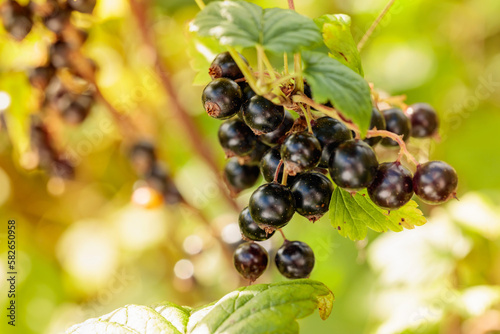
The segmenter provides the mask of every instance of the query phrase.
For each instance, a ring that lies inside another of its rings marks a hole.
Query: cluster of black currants
[[[441,161],[433,161],[418,165],[415,175],[398,161],[380,164],[372,147],[380,142],[384,146],[397,146],[398,142],[379,134],[363,139],[356,138],[345,122],[326,116],[313,118],[308,132],[304,115],[295,120],[287,110],[262,96],[257,95],[246,82],[241,71],[229,53],[221,53],[214,60],[209,70],[212,80],[203,90],[202,103],[207,113],[213,118],[224,120],[218,131],[219,142],[229,160],[224,169],[225,180],[234,195],[253,186],[259,178],[259,169],[266,182],[252,193],[248,207],[243,210],[239,217],[239,225],[243,238],[250,241],[239,246],[234,255],[235,266],[242,276],[253,281],[261,275],[267,266],[268,256],[264,249],[252,241],[268,240],[278,230],[288,224],[295,212],[314,222],[328,212],[334,184],[352,193],[368,188],[369,197],[378,206],[389,211],[397,209],[407,203],[415,193],[425,202],[436,204],[444,202],[455,195],[457,184],[457,175],[452,167]],[[437,132],[438,122],[436,113],[428,104],[415,104],[405,112],[397,107],[381,111],[373,106],[370,129],[386,130],[407,140],[411,136],[420,138],[433,136]],[[275,262],[280,272],[287,278],[302,278],[309,276],[314,264],[314,255],[310,247],[299,241],[290,242],[286,240],[276,255]],[[304,94],[311,97],[310,87],[304,82]]]
[[[149,141],[143,140],[135,143],[129,150],[129,158],[133,169],[143,182],[139,182],[139,187],[136,188],[132,197],[134,203],[147,208],[154,208],[159,206],[164,203],[172,205],[180,203],[184,201],[182,196],[170,175],[169,171],[162,162],[158,160],[155,146]]]

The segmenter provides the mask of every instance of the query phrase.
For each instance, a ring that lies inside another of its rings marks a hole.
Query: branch
[[[394,4],[395,0],[390,0],[383,10],[375,20],[367,31],[357,45],[358,51],[361,51],[364,46],[378,25],[383,18],[385,16],[392,6]]]
[[[206,144],[204,139],[200,135],[198,129],[188,112],[180,102],[175,89],[168,70],[161,61],[159,53],[153,37],[149,29],[147,16],[148,4],[144,1],[134,0],[130,0],[132,12],[136,20],[145,45],[151,50],[155,60],[155,70],[160,79],[163,88],[170,98],[173,115],[177,117],[184,127],[193,148],[203,159],[217,177],[217,184],[223,195],[234,210],[239,211],[239,207],[233,198],[229,194],[220,176],[220,172],[210,149]]]
[[[409,161],[413,163],[416,167],[420,164],[407,149],[406,144],[403,139],[403,135],[398,135],[392,132],[385,130],[379,130],[373,129],[375,130],[368,130],[366,136],[367,138],[374,137],[384,137],[389,138],[397,142],[400,147],[400,151],[398,155],[397,161],[400,162],[404,154]]]
[[[288,3],[289,9],[295,10],[294,1],[295,0],[288,0]]]

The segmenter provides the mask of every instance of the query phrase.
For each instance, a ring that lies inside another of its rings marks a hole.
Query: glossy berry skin
[[[306,243],[298,241],[286,241],[279,249],[275,257],[275,264],[281,274],[287,278],[293,279],[308,278],[313,269],[315,262],[314,254],[311,248]]]
[[[295,133],[287,137],[281,147],[280,153],[285,165],[285,169],[289,175],[295,175],[301,172],[310,170],[316,167],[320,160],[322,152],[320,143],[315,136],[307,132],[302,132],[300,133]]]
[[[291,189],[294,199],[295,207],[297,213],[307,218],[311,221],[314,222],[320,219],[329,209],[330,200],[333,192],[333,184],[327,177],[319,173],[305,173],[298,176],[297,177]]]
[[[236,118],[223,122],[219,128],[218,135],[219,141],[226,154],[226,157],[241,156],[248,155],[255,147],[257,139],[249,127],[239,119]]]
[[[246,124],[258,135],[271,132],[277,129],[283,121],[285,116],[283,106],[276,105],[262,96],[256,95],[249,100],[248,104],[243,104],[243,118]]]
[[[405,115],[401,109],[397,108],[390,109],[384,110],[382,112],[386,123],[386,130],[394,133],[398,135],[403,135],[403,140],[406,141],[408,140],[410,136],[411,126],[409,118]],[[397,142],[389,138],[383,138],[380,143],[384,146],[398,146]]]
[[[411,124],[411,136],[418,138],[424,138],[429,137],[433,135],[437,132],[439,124],[438,117],[435,111],[429,104],[423,103],[417,103],[410,106],[407,111],[409,115]]]
[[[242,102],[242,93],[240,88],[237,83],[229,79],[224,78],[220,78],[212,81],[206,86],[202,94],[202,103],[209,116],[221,120],[230,118],[238,112]]]
[[[96,4],[96,0],[68,0],[67,2],[70,7],[74,10],[82,13],[91,14]]]
[[[224,171],[224,178],[233,196],[237,195],[242,191],[251,187],[255,184],[258,179],[260,175],[260,171],[258,166],[252,165],[248,165],[244,164],[242,165],[238,162],[238,158],[231,158],[226,164]]]
[[[379,110],[377,107],[373,107],[372,112],[370,124],[370,129],[385,130],[386,130],[386,124],[385,119],[383,115]],[[370,137],[363,140],[372,147],[374,146],[382,140],[382,137]]]
[[[154,167],[156,162],[156,158],[155,147],[151,142],[147,141],[139,141],[132,146],[129,153],[129,158],[132,166],[134,170],[138,175],[143,176],[151,173]]]
[[[272,147],[282,143],[286,135],[291,129],[294,123],[294,120],[291,114],[287,111],[285,111],[283,122],[279,125],[277,129],[271,132],[260,135],[259,139],[266,144]]]
[[[321,145],[322,151],[322,155],[319,163],[319,167],[327,168],[330,155],[332,150],[341,143],[347,140],[352,139],[352,132],[341,122],[337,120],[327,116],[317,119],[314,123],[312,127],[314,135]]]
[[[273,236],[275,232],[268,233],[264,230],[259,227],[257,223],[253,220],[250,214],[248,207],[244,208],[239,215],[238,221],[241,233],[243,237],[249,240],[256,241],[262,241],[267,240]]]
[[[389,162],[387,163],[381,163],[378,168],[375,178],[367,190],[370,198],[377,206],[387,210],[394,210],[399,208],[406,204],[413,197],[413,184],[412,173],[398,162]]]
[[[262,275],[268,266],[269,258],[267,251],[261,246],[253,242],[248,242],[242,244],[238,246],[234,253],[233,257],[234,265],[236,269],[242,277],[251,281],[252,282],[254,281]]]
[[[425,202],[429,204],[441,204],[456,196],[456,191],[458,184],[458,177],[456,172],[453,167],[442,161],[431,161],[418,165],[413,180],[413,187],[416,195]]]
[[[233,80],[239,79],[244,77],[244,76],[236,63],[232,57],[229,52],[224,52],[217,55],[213,61],[209,69],[209,74],[212,79],[223,78],[227,78]],[[248,61],[243,57],[242,58],[248,66]]]
[[[295,212],[293,195],[289,188],[280,184],[274,183],[269,183],[261,186],[251,195],[249,203],[249,209],[252,217],[255,222],[260,225],[263,225],[271,230],[280,228],[286,225],[290,220]]]
[[[275,174],[280,162],[281,158],[279,148],[275,147],[267,151],[262,158],[259,165],[261,173],[263,176],[266,182],[273,182],[274,180]],[[295,180],[295,176],[287,176],[287,186],[292,186]],[[284,166],[282,165],[279,172],[277,181],[281,182],[283,175]]]
[[[263,143],[257,138],[256,144],[254,149],[250,152],[250,154],[243,157],[240,157],[239,162],[245,164],[259,166],[260,163],[263,157],[267,152],[270,148],[270,147]]]
[[[3,23],[5,29],[15,40],[20,41],[24,39],[28,35],[31,30],[33,26],[32,13],[28,6],[22,6],[17,1],[9,0],[4,3],[0,9]]]
[[[341,144],[332,152],[329,163],[329,171],[333,181],[338,186],[342,188],[357,191],[369,186],[373,180],[376,174],[378,166],[378,162],[375,153],[371,147],[363,141],[354,139],[345,142]]]

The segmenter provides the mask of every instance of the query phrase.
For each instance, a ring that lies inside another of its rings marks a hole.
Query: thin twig
[[[384,137],[389,138],[397,142],[400,148],[400,151],[398,155],[397,162],[401,161],[402,157],[406,156],[408,160],[418,167],[419,163],[415,158],[408,150],[404,141],[402,135],[400,136],[392,132],[385,130],[374,130],[368,130],[366,136],[367,138],[374,137]]]
[[[289,9],[295,10],[294,1],[295,0],[288,0],[288,3]]]
[[[280,170],[283,164],[283,160],[280,160],[280,161],[276,169],[273,182],[278,183],[279,173]]]
[[[148,1],[130,0],[132,12],[135,17],[145,45],[152,51],[155,61],[155,70],[161,81],[163,88],[170,98],[171,107],[172,114],[178,117],[178,119],[184,127],[188,136],[192,146],[203,159],[217,177],[217,184],[223,195],[234,210],[239,211],[239,207],[233,198],[229,195],[222,179],[216,162],[212,155],[211,150],[206,144],[206,141],[201,137],[198,129],[188,112],[179,100],[176,90],[170,76],[169,72],[162,62],[154,38],[150,32],[147,22]]]
[[[394,3],[396,1],[394,0],[390,0],[389,2],[367,31],[357,45],[358,51],[361,51],[364,46],[376,28],[380,22],[390,9]]]

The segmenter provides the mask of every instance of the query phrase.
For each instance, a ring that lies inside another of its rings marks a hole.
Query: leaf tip
[[[330,315],[332,311],[333,305],[333,303],[335,299],[334,294],[329,289],[327,295],[318,296],[318,307],[320,318],[323,320],[327,320]]]

